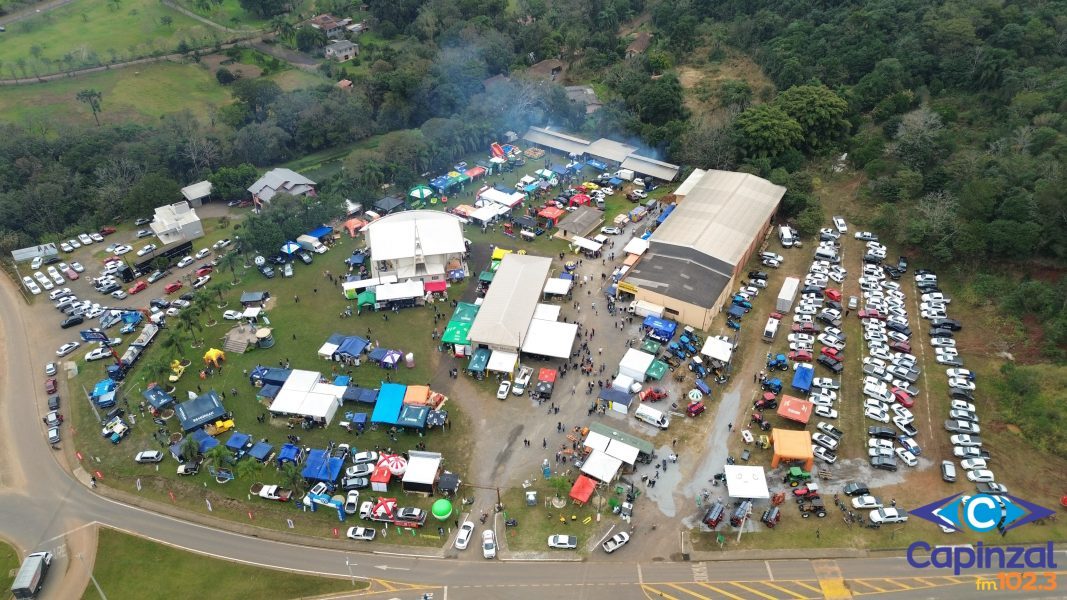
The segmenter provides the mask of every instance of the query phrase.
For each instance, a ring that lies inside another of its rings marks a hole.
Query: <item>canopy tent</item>
[[[531,319],[522,348],[524,353],[557,358],[569,358],[577,332],[578,325],[574,323],[568,323],[538,319]]]
[[[572,280],[560,278],[551,278],[546,281],[543,291],[545,294],[558,295],[565,295],[571,291]]]
[[[252,445],[251,440],[251,436],[234,430],[225,444],[226,447],[236,453],[243,452]]]
[[[767,479],[763,467],[759,466],[725,465],[724,470],[727,492],[731,498],[752,499],[768,499],[770,495]]]
[[[379,465],[375,469],[371,475],[370,478],[371,487],[372,491],[383,493],[387,491],[387,488],[393,476],[388,467]]]
[[[269,462],[270,458],[273,453],[273,446],[266,442],[261,441],[255,443],[248,452],[249,456],[262,463]]]
[[[417,185],[408,192],[409,197],[419,200],[423,200],[429,198],[434,195],[434,191],[426,185]]]
[[[488,188],[478,193],[478,199],[486,202],[500,205],[509,208],[513,208],[525,200],[525,195],[519,192],[508,192],[502,191],[496,188]]]
[[[571,206],[582,206],[587,205],[591,203],[591,197],[585,194],[575,194],[568,199],[568,204]]]
[[[404,199],[396,196],[388,196],[375,201],[374,206],[375,210],[382,214],[386,214],[403,206],[405,202]]]
[[[303,451],[300,447],[290,443],[286,443],[281,447],[276,460],[279,468],[286,462],[299,462],[301,459]]]
[[[345,388],[327,383],[317,383],[309,390],[299,390],[287,385],[282,388],[271,404],[268,410],[273,414],[299,416],[327,424],[331,422],[341,404]]]
[[[293,255],[301,249],[300,245],[293,241],[288,241],[282,245],[281,250],[282,254]]]
[[[304,467],[301,473],[302,477],[310,481],[321,481],[331,483],[336,481],[343,467],[343,457],[332,457],[325,449],[312,449],[308,454]]]
[[[575,502],[580,505],[588,503],[597,485],[595,481],[584,475],[580,475],[575,482],[569,493],[569,497]]]
[[[452,208],[452,213],[460,216],[464,218],[468,218],[475,212],[476,208],[473,206],[465,204],[461,204]]]
[[[242,318],[254,319],[258,318],[262,312],[263,309],[259,307],[247,307],[242,314]],[[205,356],[205,361],[209,360]]]
[[[608,455],[618,459],[624,463],[633,466],[636,462],[641,451],[636,447],[619,440],[611,440],[605,451]]]
[[[590,434],[596,433],[614,440],[619,440],[638,449],[640,453],[645,455],[650,458],[655,450],[654,445],[650,442],[642,438],[620,431],[605,423],[594,422],[589,424]]]
[[[558,376],[558,371],[554,369],[544,368],[540,368],[538,375],[538,381],[543,382],[554,383]]]
[[[622,264],[626,267],[632,267],[637,264],[640,259],[639,255],[628,254],[624,260]]]
[[[422,296],[424,292],[424,286],[422,281],[416,280],[410,280],[408,281],[378,286],[375,290],[378,302],[387,302],[417,298]]]
[[[359,336],[349,336],[343,341],[335,352],[335,356],[355,358],[361,355],[369,345],[370,341]]]
[[[744,308],[740,306],[734,305],[727,310],[727,316],[739,319],[743,317],[746,312]]]
[[[179,404],[175,410],[177,416],[183,430],[187,432],[198,428],[223,416],[227,412],[217,392],[212,390],[191,400]]]
[[[563,217],[568,214],[566,211],[555,206],[547,206],[539,211],[536,215],[547,220],[549,226],[554,226]]]
[[[796,460],[803,461],[805,470],[811,471],[814,465],[814,460],[812,448],[811,435],[809,431],[794,431],[776,428],[771,433],[772,442],[774,447],[774,454],[771,464],[771,468],[776,468],[782,460]]]
[[[407,466],[407,459],[398,454],[383,454],[378,461],[378,467],[384,467],[388,469],[391,475],[398,476],[406,472]]]
[[[403,356],[402,352],[398,350],[393,350],[391,349],[386,351],[385,355],[381,361],[381,366],[384,368],[395,368],[399,365],[399,361]]]
[[[371,416],[371,423],[381,423],[391,425],[396,425],[401,410],[403,406],[403,400],[406,393],[406,386],[394,383],[384,383],[380,388],[376,404]]]
[[[538,304],[535,310],[533,319],[537,319],[551,321],[557,321],[561,313],[561,306],[548,304]]]
[[[597,252],[601,250],[602,244],[593,241],[583,237],[575,235],[571,238],[570,242],[574,245],[584,250],[591,252]]]
[[[487,370],[510,374],[514,372],[516,364],[518,361],[518,354],[501,350],[497,350],[492,352],[486,367]]]
[[[624,253],[639,255],[643,255],[648,249],[650,244],[648,240],[639,238],[632,238],[623,249]]]
[[[358,294],[356,298],[357,305],[358,307],[371,306],[373,307],[377,301],[377,295],[374,289],[366,289]]]
[[[668,204],[664,209],[657,219],[656,222],[657,224],[661,224],[666,221],[667,217],[672,213],[676,205],[674,204]]]
[[[246,306],[254,304],[261,304],[267,301],[270,296],[269,292],[258,291],[256,292],[243,292],[240,297],[240,303]]]
[[[479,281],[486,283],[491,283],[495,277],[495,271],[484,271],[479,274]]]
[[[480,306],[474,304],[463,302],[458,302],[451,318],[450,321],[472,323],[476,316]]]
[[[249,375],[250,382],[254,385],[264,385],[271,384],[282,386],[292,373],[292,369],[270,368],[265,368],[258,365]]]
[[[586,459],[581,468],[581,472],[596,480],[607,483],[613,480],[621,467],[623,461],[609,455],[605,451],[593,450]]]
[[[464,346],[469,344],[469,334],[471,326],[470,322],[453,321],[448,322],[441,337],[442,343],[460,345]]]
[[[813,412],[814,405],[806,399],[799,398],[788,395],[783,395],[781,399],[777,413],[780,417],[804,424],[807,424]]]
[[[426,292],[431,293],[444,293],[447,289],[447,281],[440,280],[438,281],[428,281],[424,282],[424,288]]]
[[[658,342],[654,340],[650,339],[646,339],[642,342],[640,350],[649,354],[657,355],[660,350],[662,345]]]
[[[367,255],[357,251],[348,257],[344,262],[350,266],[360,266],[366,263]]]
[[[430,387],[423,385],[408,385],[405,391],[404,404],[409,405],[425,405],[429,399],[430,393]]]
[[[544,179],[554,179],[555,175],[554,171],[546,168],[542,168],[535,171],[535,175]]]
[[[485,348],[478,348],[473,353],[467,366],[467,370],[476,373],[485,371],[492,352]]]
[[[669,365],[665,362],[661,360],[654,360],[646,372],[646,377],[652,380],[659,381],[666,375],[669,370]]]
[[[513,254],[513,250],[500,247],[494,248],[491,256],[491,260],[495,261],[499,261],[509,254]]]
[[[320,241],[333,233],[333,227],[326,225],[321,225],[306,234],[310,236],[314,237],[320,240]]]
[[[378,347],[373,350],[368,354],[368,358],[372,361],[380,363],[385,358],[389,351],[385,348]]]
[[[612,439],[600,433],[590,431],[583,442],[583,444],[587,449],[605,451]]]
[[[488,223],[499,215],[497,208],[500,205],[491,204],[487,204],[478,208],[469,216],[470,220],[477,221],[483,223]]]
[[[618,372],[628,376],[637,381],[644,381],[645,375],[655,358],[654,356],[637,349],[629,348],[620,361]]]
[[[395,274],[390,274],[377,278],[371,278],[355,281],[349,281],[342,283],[342,289],[346,297],[350,299],[354,299],[360,290],[367,288],[387,284],[394,283],[399,280]]]
[[[464,171],[464,174],[469,178],[473,180],[486,174],[487,171],[485,167],[479,166],[475,166]]]
[[[373,404],[377,402],[378,391],[373,389],[358,387],[360,386],[348,385],[345,390],[342,399],[346,401],[351,401],[369,404]],[[363,413],[357,413],[357,417]],[[346,420],[348,415],[346,412]]]
[[[636,381],[632,377],[622,374],[618,374],[612,381],[611,387],[617,390],[627,392],[631,392],[635,391],[634,385],[635,387]]]
[[[344,226],[351,238],[355,238],[357,232],[363,229],[367,225],[367,221],[357,218],[352,218],[345,221]]]
[[[174,398],[165,392],[158,384],[143,391],[142,395],[154,411],[159,411],[171,406],[175,402]]]
[[[730,362],[732,355],[733,346],[731,342],[715,336],[709,336],[705,341],[701,350],[701,354],[712,360],[725,364]]]
[[[424,493],[431,493],[441,467],[442,459],[441,454],[434,452],[411,450],[409,454],[408,464],[402,480],[403,490]]]
[[[327,341],[320,347],[317,353],[319,357],[324,359],[331,360],[339,346],[339,344]]]
[[[644,320],[642,326],[650,336],[661,342],[665,342],[672,339],[677,329],[677,324],[674,320],[665,319],[649,315]]]
[[[405,405],[403,405],[397,418],[396,425],[403,427],[419,429],[424,429],[430,409],[428,406]]]

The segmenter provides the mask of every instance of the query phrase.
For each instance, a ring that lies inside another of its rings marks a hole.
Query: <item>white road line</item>
[[[640,563],[637,563],[638,581],[639,585],[644,583],[643,578],[643,574],[642,569]]]
[[[75,528],[64,532],[51,538],[42,541],[39,543],[48,543],[59,539],[67,536],[83,529],[93,526],[100,525],[99,521],[91,521]]]
[[[776,580],[775,579],[769,563],[770,562],[765,560],[764,562],[768,575],[768,579],[772,581]]]

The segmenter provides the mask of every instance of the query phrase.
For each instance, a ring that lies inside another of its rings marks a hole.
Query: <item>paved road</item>
[[[435,598],[543,599],[548,595],[570,598],[617,600],[647,598],[839,598],[870,593],[893,593],[899,598],[960,597],[997,597],[996,592],[977,592],[973,577],[916,579],[916,573],[901,558],[863,558],[832,560],[669,562],[637,562],[639,547],[627,548],[612,558],[599,554],[585,562],[541,562],[457,560],[348,552],[287,544],[204,527],[97,496],[84,484],[85,474],[79,470],[80,478],[66,471],[64,455],[50,450],[45,442],[40,417],[44,399],[40,387],[40,366],[52,357],[54,334],[37,324],[53,322],[34,317],[36,312],[51,310],[48,306],[25,307],[8,279],[0,277],[0,341],[5,349],[0,369],[0,533],[25,552],[48,548],[58,555],[42,599],[72,597],[64,581],[81,585],[87,568],[71,555],[93,551],[78,546],[76,533],[100,523],[186,549],[242,562],[333,576],[372,579],[372,589],[384,598],[419,598],[424,591],[435,591]],[[66,439],[64,452],[70,452],[71,439]]]

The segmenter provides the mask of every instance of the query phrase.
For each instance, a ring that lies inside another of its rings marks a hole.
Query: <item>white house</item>
[[[184,200],[173,204],[162,206],[155,209],[151,229],[164,245],[184,241],[189,241],[205,236],[202,224],[194,209],[189,205],[188,201]]]
[[[266,173],[247,189],[253,196],[253,201],[257,203],[269,202],[274,195],[280,192],[287,193],[295,196],[304,195],[315,195],[315,182],[289,169],[283,168],[276,168]]]
[[[466,271],[464,259],[466,248],[460,221],[451,214],[434,210],[411,210],[387,215],[370,223],[365,229],[366,241],[371,253],[371,274],[376,278],[395,276],[398,281],[420,280],[425,283],[430,291],[439,291],[451,271]]]

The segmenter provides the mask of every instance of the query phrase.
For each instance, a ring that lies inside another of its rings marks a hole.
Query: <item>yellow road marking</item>
[[[647,594],[655,594],[661,597],[666,598],[669,600],[678,600],[677,598],[659,590],[652,586],[647,584],[642,584],[642,589]]]
[[[821,592],[826,600],[842,600],[851,598],[852,594],[849,590],[842,578],[833,578],[831,579],[820,579],[819,582],[821,588]]]
[[[868,581],[857,579],[849,580],[853,583],[859,584],[873,589],[878,592],[886,592],[886,590],[867,582]]]
[[[377,579],[373,581],[375,581],[382,585],[382,586],[386,588],[387,591],[395,591],[396,589],[397,588],[387,581]]]
[[[763,585],[780,591],[802,600],[806,599],[807,597],[796,593],[792,591],[777,585],[771,582],[765,581]]]
[[[966,580],[961,580],[957,578],[953,577],[946,577],[944,578],[948,580],[955,584],[959,584],[966,583]]]
[[[939,585],[940,584],[932,583],[926,578],[919,577],[915,577],[914,580],[921,582],[927,585],[927,586],[931,586],[935,587]]]
[[[883,578],[879,581],[885,581],[894,585],[900,586],[902,590],[907,590],[914,589],[914,587],[905,584],[895,579]]]
[[[708,583],[704,582],[697,582],[700,586],[706,587],[712,590],[735,600],[745,600],[744,598],[735,595],[725,591]]]
[[[814,586],[804,582],[805,581],[794,581],[791,583],[794,583],[818,593],[822,594],[823,590],[819,587]]]
[[[710,597],[704,596],[685,588],[680,585],[672,583],[667,583],[666,585],[672,588],[693,596],[702,600],[712,600]]]
[[[732,585],[767,599],[768,600],[776,600],[775,596],[768,595],[740,583],[734,582],[726,582]]]

